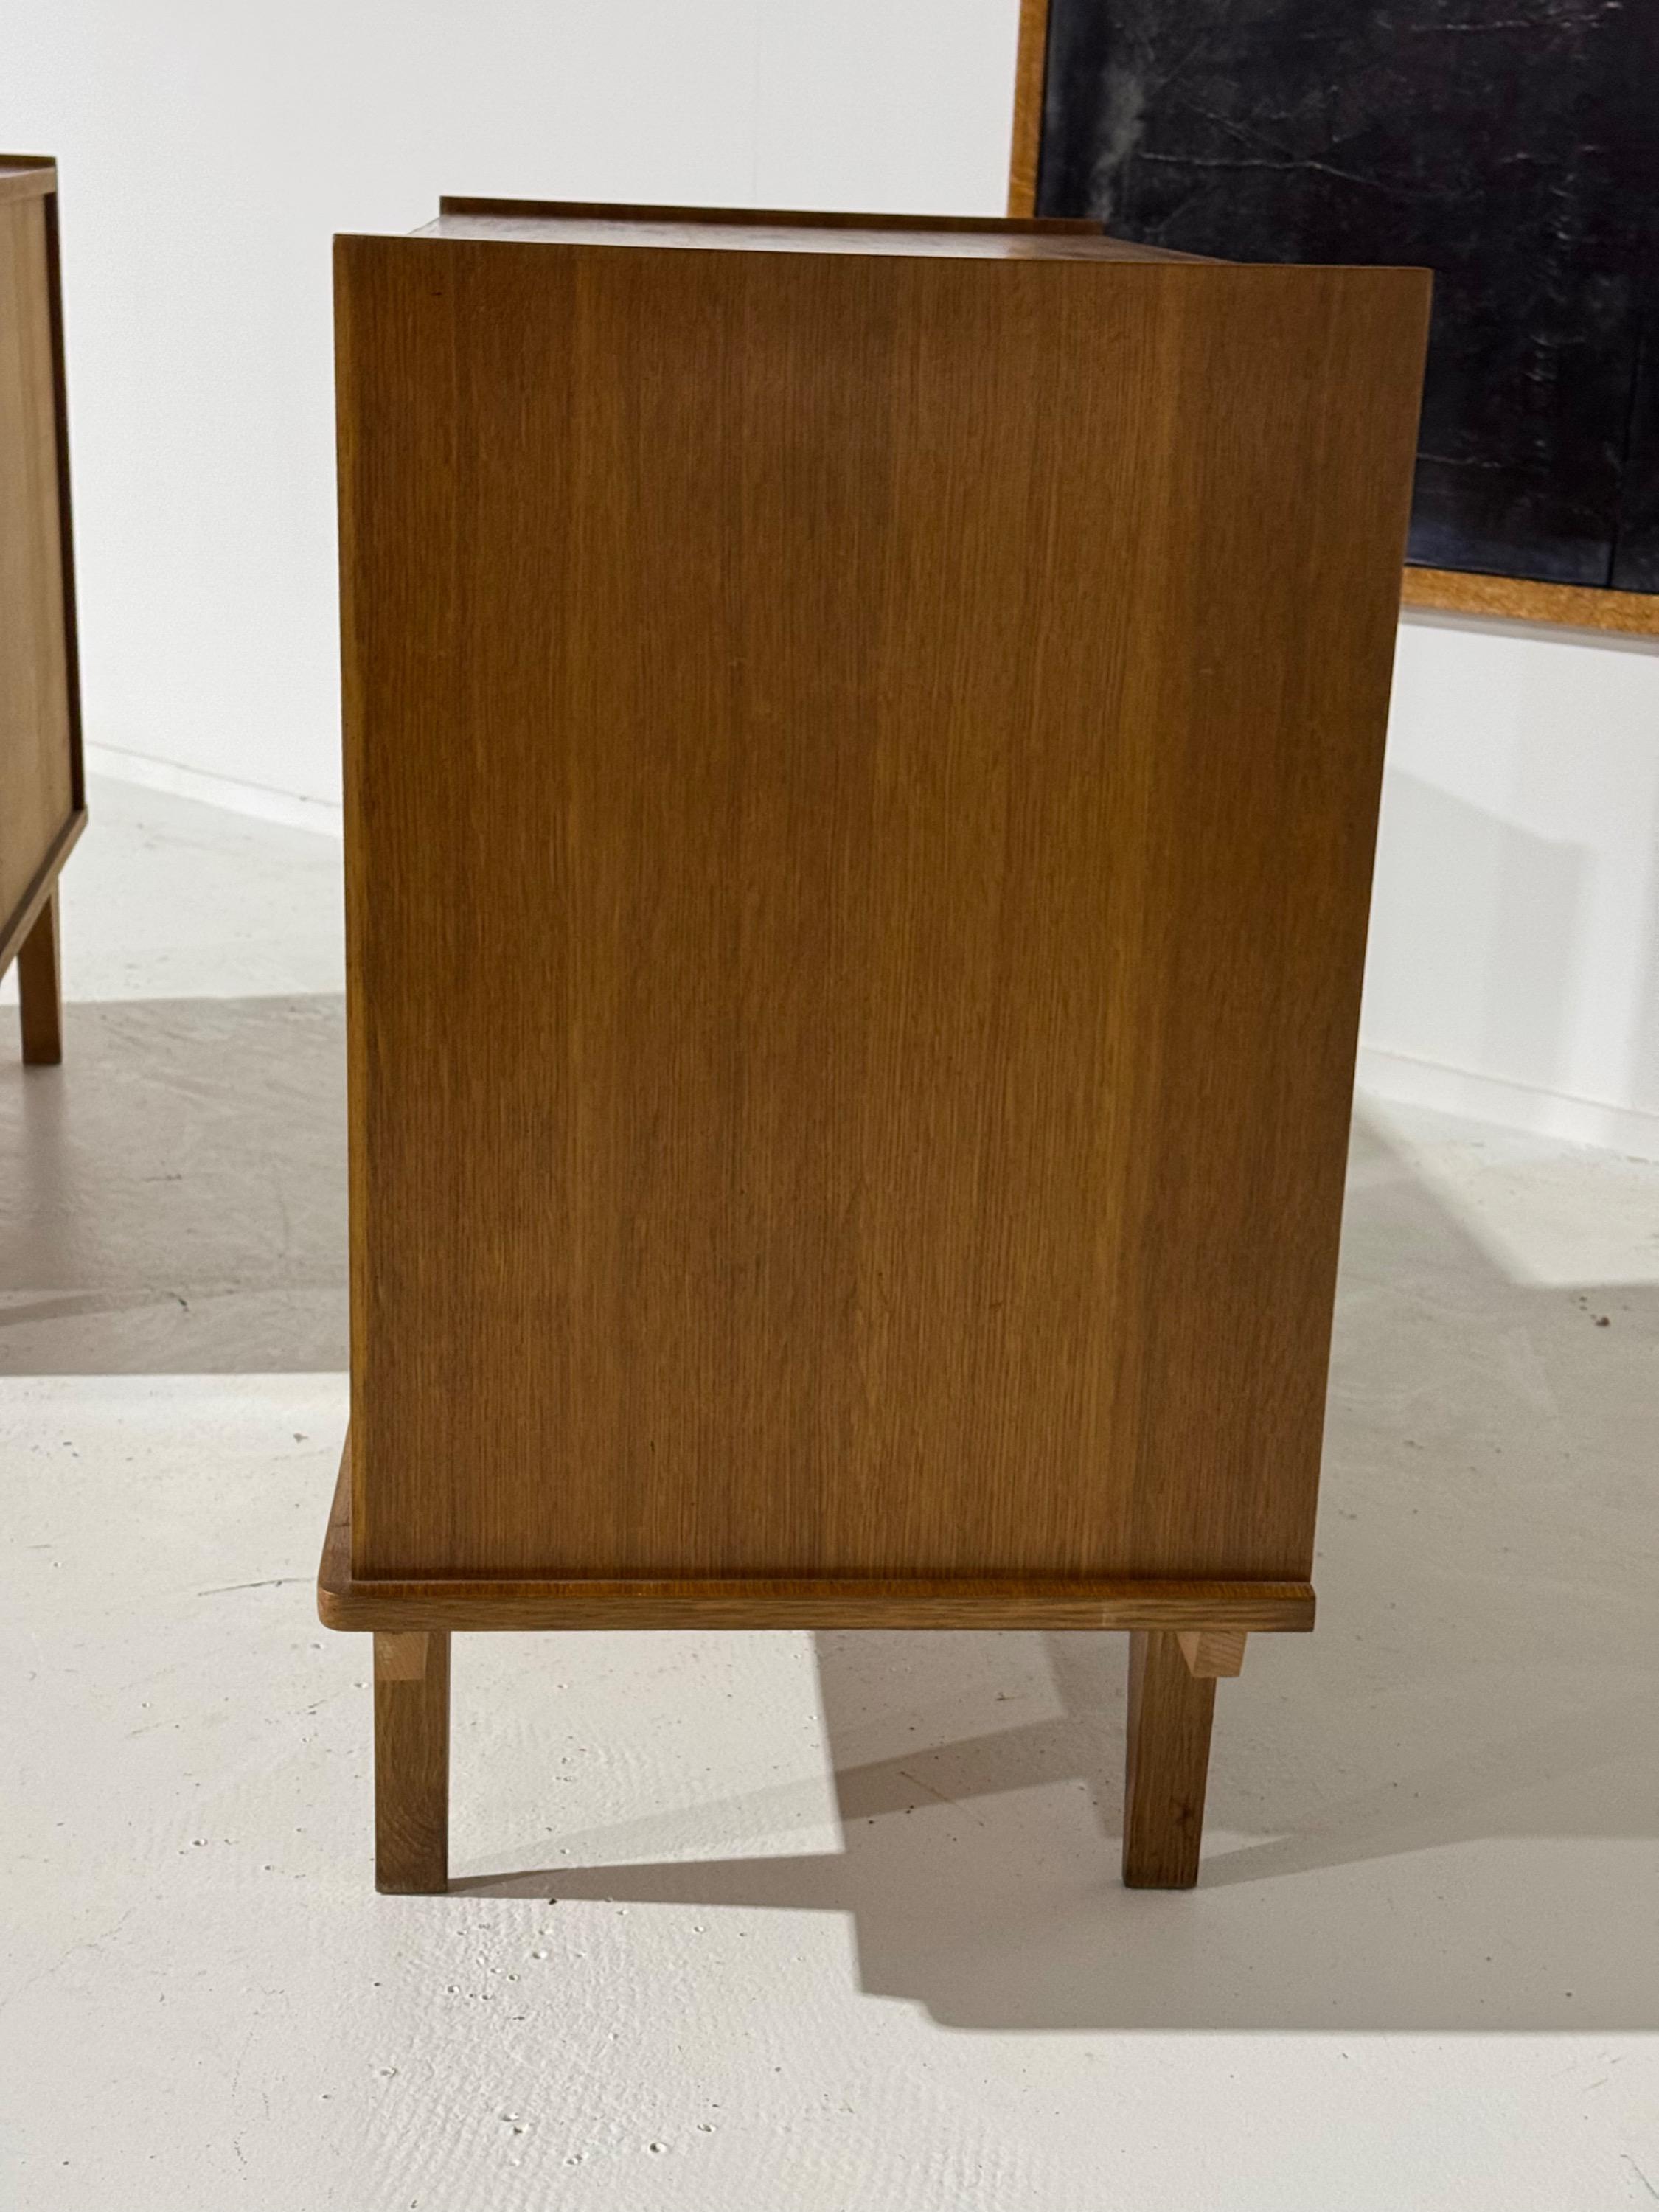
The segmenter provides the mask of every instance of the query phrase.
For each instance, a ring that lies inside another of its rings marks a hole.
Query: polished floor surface
[[[1659,2201],[1659,1661],[1654,1600],[1659,1168],[1364,1105],[1354,1133],[1312,1638],[1259,1638],[1218,1700],[1206,1872],[1194,1895],[1127,1894],[1116,1882],[1125,1649],[1118,1637],[884,1634],[477,1637],[457,1643],[453,1895],[382,1900],[370,1885],[367,1646],[317,1628],[309,1589],[346,1412],[337,846],[109,783],[66,880],[67,1060],[61,1071],[21,1071],[8,1013],[0,1033],[0,1642],[8,1686],[0,2032],[0,2202],[21,2212],[1601,2212]]]

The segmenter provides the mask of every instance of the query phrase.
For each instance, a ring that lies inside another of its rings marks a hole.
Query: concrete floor
[[[25,1076],[9,1033],[0,1051],[0,1402],[9,1765],[0,2027],[1,2203],[21,2212],[522,2212],[553,2206],[635,2212],[1596,2212],[1659,2201],[1659,1642],[1653,1629],[1655,1347],[1659,1339],[1659,1168],[1371,1108],[1355,1131],[1328,1450],[1316,1637],[1253,1641],[1244,1676],[1219,1692],[1206,1878],[1193,1896],[1128,1895],[1116,1884],[1124,1639],[1019,1634],[472,1638],[457,1644],[453,1894],[444,1901],[378,1899],[370,1887],[367,1645],[317,1629],[310,1589],[345,1413],[337,846],[110,784],[66,880],[67,1065]]]

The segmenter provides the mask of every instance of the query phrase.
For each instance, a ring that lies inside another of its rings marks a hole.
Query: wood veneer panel
[[[0,193],[0,939],[15,950],[25,905],[40,902],[42,866],[66,835],[78,805],[71,716],[70,644],[66,627],[66,574],[62,523],[55,296],[52,172],[39,164],[9,167],[0,161],[0,178],[17,187],[12,195]]]
[[[355,1572],[360,1577],[607,1582],[1004,1578],[1307,1578],[1367,899],[1428,285],[1417,272],[1247,268],[1030,258],[681,250],[426,236],[337,245],[352,1118]]]

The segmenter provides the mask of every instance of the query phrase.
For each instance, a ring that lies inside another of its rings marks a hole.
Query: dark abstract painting
[[[1659,592],[1659,0],[1053,0],[1039,188],[1042,213],[1096,216],[1121,236],[1229,259],[1425,264],[1437,278],[1409,557],[1419,565],[1632,591]]]

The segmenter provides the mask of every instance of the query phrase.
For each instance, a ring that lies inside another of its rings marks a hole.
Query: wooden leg
[[[1132,1631],[1122,1880],[1133,1887],[1183,1888],[1194,1887],[1198,1877],[1215,1685],[1214,1677],[1193,1674],[1176,1633]]]
[[[58,1065],[62,1060],[61,1009],[58,922],[58,892],[55,884],[17,953],[23,1060],[27,1065]]]
[[[409,1633],[374,1632],[374,1706],[376,1888],[384,1893],[441,1894],[447,1888],[450,1633],[447,1630]]]

